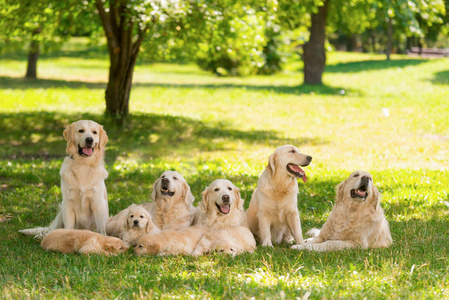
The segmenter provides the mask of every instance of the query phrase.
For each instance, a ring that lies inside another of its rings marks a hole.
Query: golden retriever
[[[250,228],[253,233],[259,240],[263,246],[272,246],[272,241],[280,244],[283,240],[290,243],[295,240],[297,244],[303,244],[303,239],[301,226],[297,204],[298,187],[297,178],[301,178],[305,183],[307,179],[306,174],[300,166],[308,166],[312,160],[312,156],[300,153],[296,147],[289,145],[285,145],[277,148],[269,158],[268,164],[258,180],[257,187],[254,191],[247,212],[248,221]]]
[[[95,230],[102,234],[106,233],[106,223],[109,215],[105,180],[108,176],[103,160],[105,148],[108,138],[102,126],[93,121],[87,120],[81,120],[73,123],[65,129],[63,133],[64,137],[67,141],[67,146],[66,151],[69,156],[65,158],[60,170],[61,182],[62,201],[59,212],[54,221],[47,227],[41,227],[30,229],[20,230],[24,235],[36,235],[37,238],[41,238],[50,231],[58,228],[73,229],[84,229]]]
[[[170,229],[177,230],[191,226],[195,213],[196,209],[193,205],[194,198],[190,190],[190,187],[182,176],[182,175],[175,171],[165,171],[155,182],[153,185],[153,191],[151,196],[154,202],[141,204],[150,214],[155,225],[162,230],[166,230]]]
[[[346,249],[359,247],[364,249],[368,248],[387,247],[392,244],[392,240],[388,224],[380,204],[381,194],[374,185],[372,177],[369,173],[362,171],[355,171],[343,182],[337,188],[337,194],[335,204],[327,220],[321,230],[310,230],[314,233],[315,237],[309,240],[303,245],[295,245],[291,248],[301,250],[328,251]]]
[[[160,232],[160,229],[155,226],[148,211],[139,205],[134,204],[121,211],[115,216],[109,218],[106,227],[106,231],[107,235],[118,237],[126,243],[136,246],[139,238],[146,234],[155,234]]]
[[[197,256],[214,251],[219,253],[230,254],[233,256],[241,254],[245,252],[253,253],[256,248],[256,242],[252,233],[247,227],[239,226],[235,227],[215,230],[210,231],[202,237],[192,254],[192,255]]]
[[[128,248],[123,241],[117,238],[102,235],[91,231],[85,230],[56,229],[47,234],[43,239],[41,243],[41,247],[46,250],[50,250],[59,251],[65,253],[76,253],[87,254],[92,253],[108,255],[115,255],[126,251]]]
[[[246,251],[253,251],[255,248],[255,240],[253,234],[249,231],[245,212],[243,207],[244,201],[240,195],[239,189],[231,182],[225,179],[218,179],[211,183],[211,185],[204,190],[202,200],[198,206],[197,213],[194,224],[204,226],[210,230],[208,234],[203,239],[200,246],[196,249],[194,255],[198,255],[216,250],[220,251],[228,249],[233,254],[239,254]]]
[[[243,206],[244,200],[241,199],[239,190],[231,181],[224,179],[218,179],[211,183],[211,185],[204,190],[202,199],[198,206],[194,222],[194,225],[199,225],[204,226],[210,229],[217,229],[228,228],[236,226],[244,226],[248,227],[245,212]]]
[[[178,230],[165,230],[158,234],[148,234],[143,236],[139,239],[138,244],[134,249],[134,253],[137,255],[143,255],[147,254],[154,255],[158,254],[161,255],[172,255],[185,254],[190,255],[193,251],[199,241],[207,231],[205,227],[199,226],[194,226]]]

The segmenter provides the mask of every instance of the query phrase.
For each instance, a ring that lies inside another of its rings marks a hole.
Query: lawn
[[[68,297],[111,298],[296,298],[449,298],[449,208],[443,203],[449,200],[449,59],[427,60],[397,55],[388,63],[383,55],[330,52],[322,88],[302,85],[301,62],[291,62],[283,73],[273,76],[255,76],[243,78],[219,78],[190,64],[149,63],[141,61],[136,68],[130,106],[131,116],[122,129],[103,117],[105,89],[109,62],[104,50],[73,42],[60,51],[43,55],[38,64],[38,80],[23,80],[26,54],[4,55],[0,58],[0,211],[3,220],[0,224],[0,298]],[[109,137],[106,153],[110,214],[114,214],[131,204],[149,201],[153,182],[165,169],[177,170],[186,178],[198,203],[203,189],[216,178],[227,178],[240,188],[246,207],[270,153],[279,145],[292,144],[313,157],[313,163],[306,168],[308,183],[299,182],[298,206],[304,231],[323,224],[333,205],[336,185],[357,169],[369,171],[383,196],[382,203],[395,243],[388,249],[354,250],[325,253],[297,252],[285,244],[269,248],[259,247],[254,254],[245,254],[234,258],[217,255],[198,257],[137,257],[131,252],[115,257],[68,255],[42,251],[39,242],[16,232],[20,229],[49,224],[56,214],[61,197],[59,171],[65,152],[64,127],[79,119],[92,119],[104,125]]]

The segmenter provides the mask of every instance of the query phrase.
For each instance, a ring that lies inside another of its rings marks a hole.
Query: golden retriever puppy
[[[368,248],[387,247],[392,244],[392,240],[388,224],[380,204],[381,194],[374,185],[372,177],[369,173],[362,171],[357,171],[352,173],[349,177],[337,187],[337,194],[335,204],[327,220],[321,230],[310,230],[315,233],[315,237],[306,242],[304,245],[294,245],[291,249],[322,251],[329,251],[360,247],[364,249]]]
[[[185,254],[190,255],[193,251],[199,241],[207,231],[205,227],[199,226],[194,226],[178,230],[166,230],[154,235],[148,234],[143,236],[139,239],[138,244],[134,249],[134,253],[137,255],[143,255],[147,254],[154,255],[158,254],[161,255],[172,255]]]
[[[239,226],[235,227],[215,230],[210,231],[202,237],[192,254],[192,255],[197,256],[215,251],[219,253],[230,254],[233,256],[241,254],[245,252],[253,253],[256,248],[256,242],[252,233],[247,227]]]
[[[216,229],[229,228],[237,226],[244,226],[248,227],[245,212],[243,206],[244,200],[241,199],[239,189],[233,185],[233,183],[225,179],[218,179],[211,183],[211,185],[204,190],[202,199],[198,206],[197,212],[194,221],[194,225],[199,225],[207,227],[209,229]]]
[[[116,255],[127,250],[128,248],[123,241],[117,238],[105,236],[91,231],[85,230],[56,229],[52,231],[44,237],[41,243],[41,247],[46,250],[50,250],[59,251],[65,253],[76,253],[87,254],[92,253],[108,255]]]
[[[166,230],[171,229],[176,230],[191,226],[195,213],[196,209],[193,205],[194,198],[190,190],[190,187],[182,175],[175,171],[165,171],[156,181],[153,185],[153,191],[151,196],[154,202],[141,204],[150,214],[155,225],[162,230]]]
[[[297,178],[301,178],[305,183],[307,179],[305,172],[300,166],[308,166],[312,160],[312,156],[300,153],[296,147],[289,145],[285,145],[277,148],[269,158],[268,164],[258,180],[257,187],[254,191],[247,212],[248,221],[250,228],[253,233],[259,240],[263,246],[272,246],[272,241],[280,244],[283,240],[290,243],[295,240],[297,244],[303,244],[303,239],[297,204],[298,185]]]
[[[67,146],[66,151],[69,156],[65,158],[60,170],[61,182],[62,201],[59,212],[54,221],[47,227],[42,227],[19,231],[26,235],[35,235],[40,238],[50,231],[58,228],[73,229],[84,229],[95,230],[102,234],[106,233],[106,223],[109,215],[105,180],[108,176],[103,160],[105,148],[108,138],[102,126],[93,121],[87,120],[81,120],[73,123],[65,129],[63,133],[64,137],[67,141]]]
[[[160,232],[160,229],[155,226],[150,215],[147,210],[140,206],[133,203],[131,206],[121,211],[116,215],[109,218],[106,227],[106,231],[107,235],[118,237],[126,243],[136,246],[139,238],[146,234],[155,234]]]

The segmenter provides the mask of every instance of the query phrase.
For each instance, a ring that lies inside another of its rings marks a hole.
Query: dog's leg
[[[291,247],[292,249],[301,250],[306,250],[322,252],[329,251],[333,251],[345,249],[351,249],[356,247],[357,246],[353,243],[345,241],[331,240],[333,241],[329,240],[328,241],[321,243],[315,244],[295,245]]]
[[[63,205],[61,210],[61,214],[63,223],[63,228],[68,229],[75,229],[75,225],[76,219],[75,213],[70,204],[66,205]]]
[[[272,247],[271,234],[271,222],[270,218],[266,216],[262,213],[260,212],[258,213],[259,225],[260,238],[261,240],[262,246],[267,246]]]
[[[92,214],[94,218],[96,228],[97,232],[103,235],[106,235],[106,225],[108,218],[108,205],[107,200],[103,198],[103,194],[99,192],[97,192],[93,197],[97,198],[96,199],[92,199],[91,204]]]
[[[296,244],[300,245],[304,244],[304,240],[303,239],[301,226],[299,217],[299,213],[296,211],[286,215],[286,222],[289,229],[295,240]]]

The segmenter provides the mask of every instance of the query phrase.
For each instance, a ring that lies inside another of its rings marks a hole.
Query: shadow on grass
[[[133,84],[134,88],[140,87],[149,88],[155,87],[187,89],[241,89],[253,91],[263,91],[272,92],[280,94],[285,94],[300,95],[307,94],[330,95],[341,95],[341,91],[345,89],[345,93],[358,93],[358,91],[348,90],[347,88],[335,87],[323,85],[317,86],[304,84],[296,86],[272,85],[259,85],[237,84],[224,83],[222,84],[189,84],[161,83],[147,83],[137,82]],[[18,89],[23,90],[41,88],[39,89],[56,88],[65,88],[78,89],[82,88],[95,89],[106,89],[106,83],[98,82],[91,82],[71,81],[48,79],[29,79],[9,77],[4,76],[0,78],[0,89]]]
[[[402,68],[410,66],[415,66],[426,62],[429,60],[419,59],[405,59],[401,60],[389,60],[391,61],[383,60],[369,60],[350,62],[334,64],[335,65],[327,65],[324,72],[331,73],[355,73],[365,71],[371,71],[387,69],[396,68]]]
[[[109,142],[107,148],[107,161],[113,161],[119,156],[125,156],[131,153],[144,160],[175,155],[193,155],[198,152],[222,150],[235,150],[235,143],[276,145],[287,144],[301,145],[306,144],[324,144],[328,142],[319,138],[304,138],[294,139],[281,137],[276,131],[260,130],[244,131],[232,128],[232,124],[223,122],[209,123],[180,116],[152,114],[141,114],[131,115],[122,128],[118,128],[113,122],[101,115],[78,113],[69,114],[53,112],[28,112],[24,113],[0,113],[0,158],[14,159],[19,158],[29,159],[34,158],[52,158],[65,156],[66,143],[62,135],[63,129],[74,121],[82,119],[92,119],[104,125],[109,137]]]
[[[444,85],[449,85],[449,70],[445,71],[438,72],[434,74],[434,78],[431,79],[432,83]]]

